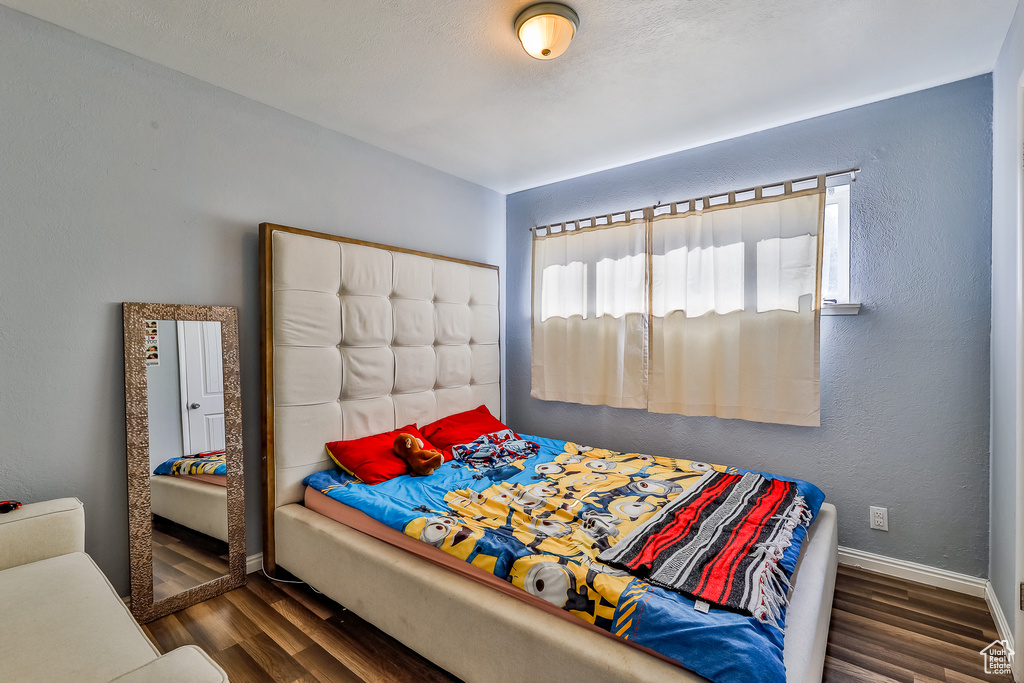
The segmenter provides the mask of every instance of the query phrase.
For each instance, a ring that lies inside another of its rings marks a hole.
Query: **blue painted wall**
[[[77,495],[86,507],[86,548],[116,587],[127,593],[128,543],[121,301],[234,305],[239,313],[248,553],[261,551],[258,269],[258,223],[274,222],[503,265],[505,196],[0,6],[0,385],[0,497],[32,501]]]
[[[628,166],[517,193],[507,198],[507,415],[510,426],[527,433],[568,438],[589,444],[728,463],[805,478],[819,485],[839,510],[841,545],[979,576],[987,575],[989,535],[989,361],[992,192],[992,79],[983,76]],[[859,317],[823,317],[821,340],[822,427],[802,428],[540,401],[530,398],[530,236],[528,227],[853,167],[863,169],[852,191],[852,296],[866,307]],[[868,505],[889,507],[889,533],[868,529]]]

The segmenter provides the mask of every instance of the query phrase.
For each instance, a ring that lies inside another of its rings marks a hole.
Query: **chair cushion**
[[[0,571],[0,623],[4,623],[3,636],[0,640],[0,681],[38,682],[72,681],[76,683],[105,682],[157,659],[158,652],[145,635],[105,577],[87,554],[78,552],[64,555]]]

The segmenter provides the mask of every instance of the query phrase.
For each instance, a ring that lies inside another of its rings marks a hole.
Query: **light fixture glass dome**
[[[578,16],[570,7],[557,3],[540,3],[528,7],[520,13],[515,22],[515,30],[526,52],[536,59],[545,60],[556,58],[564,53],[575,34],[579,24]]]

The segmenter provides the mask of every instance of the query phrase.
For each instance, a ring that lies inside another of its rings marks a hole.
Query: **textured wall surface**
[[[127,506],[121,301],[234,305],[239,308],[249,554],[260,551],[260,470],[257,227],[262,220],[504,265],[504,196],[83,38],[0,6],[0,324],[0,497],[33,501],[64,496],[81,497],[87,510],[87,549],[119,590],[127,590]]]
[[[1019,368],[1021,285],[1018,268],[1021,257],[1021,205],[1019,201],[1021,189],[1021,132],[1023,113],[1018,104],[1019,81],[1024,73],[1024,8],[1019,7],[1009,31],[993,74],[993,209],[992,230],[991,449],[991,495],[990,577],[997,598],[1013,629],[1013,614],[1021,615],[1015,600],[1015,564],[1024,547],[1016,529],[1018,477],[1017,465],[1018,383]]]
[[[807,479],[819,485],[839,510],[840,544],[982,577],[988,569],[990,256],[992,191],[991,77],[983,76],[653,160],[518,193],[508,196],[507,415],[510,426],[527,433],[568,438],[589,444],[733,464]],[[540,401],[530,398],[530,227],[852,167],[863,169],[852,189],[852,296],[866,307],[858,317],[823,317],[821,328],[822,427],[802,428]],[[889,533],[868,529],[868,505],[889,507]]]

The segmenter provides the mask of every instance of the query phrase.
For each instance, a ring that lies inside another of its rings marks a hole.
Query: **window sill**
[[[825,304],[822,306],[821,315],[825,316],[848,315],[855,315],[859,314],[861,307],[861,303],[845,303],[841,304]]]

